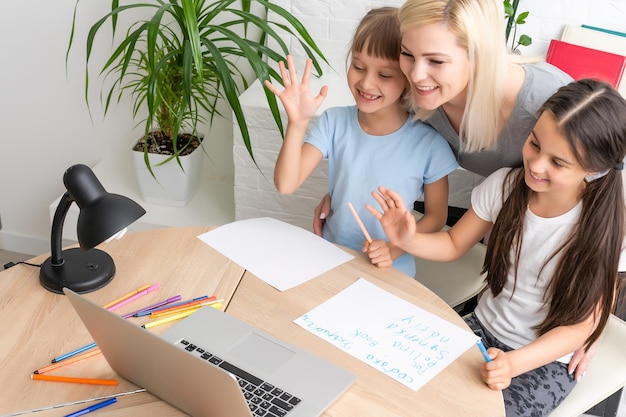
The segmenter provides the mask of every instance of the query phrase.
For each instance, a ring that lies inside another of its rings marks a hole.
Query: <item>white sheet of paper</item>
[[[353,256],[317,235],[302,228],[271,218],[256,218],[230,223],[198,236],[201,240],[277,289],[283,291],[298,285],[354,258]]]
[[[360,277],[355,283],[294,321],[298,325],[412,389],[416,391],[463,353],[479,339],[474,334],[448,322],[380,288]]]

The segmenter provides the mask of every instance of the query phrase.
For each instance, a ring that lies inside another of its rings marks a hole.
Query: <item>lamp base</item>
[[[40,282],[43,287],[50,291],[62,294],[62,289],[66,287],[77,293],[84,293],[94,291],[103,287],[111,281],[115,273],[115,267],[112,257],[105,252],[97,249],[92,249],[86,252],[78,248],[73,248],[62,251],[61,255],[64,260],[64,264],[57,266],[52,265],[51,258],[49,258],[41,265],[40,274]]]

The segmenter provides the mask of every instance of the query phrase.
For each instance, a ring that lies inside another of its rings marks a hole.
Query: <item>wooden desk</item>
[[[124,239],[101,245],[116,261],[117,275],[108,286],[86,295],[102,305],[147,283],[160,283],[162,289],[118,311],[123,313],[176,294],[189,298],[203,294],[214,294],[227,300],[227,312],[294,344],[301,346],[353,372],[358,381],[323,414],[328,417],[405,416],[431,416],[435,415],[495,417],[504,415],[502,397],[499,392],[488,389],[481,380],[478,369],[483,360],[477,349],[470,349],[424,387],[415,392],[297,326],[292,321],[362,277],[386,290],[465,328],[464,322],[443,301],[416,281],[392,269],[378,269],[356,252],[355,259],[313,280],[287,291],[278,291],[195,238],[210,228],[197,227],[153,230],[127,234]],[[105,387],[35,381],[28,379],[32,371],[45,365],[53,357],[91,342],[89,335],[65,298],[47,291],[38,284],[38,268],[18,265],[0,274],[0,415],[138,389],[134,385],[116,376],[101,356],[53,372],[62,375],[120,379],[118,387]],[[99,410],[99,416],[182,416],[181,412],[147,393],[119,396],[117,405]],[[38,417],[60,416],[84,408],[86,403],[36,413]],[[47,257],[41,256],[32,260],[39,263]]]

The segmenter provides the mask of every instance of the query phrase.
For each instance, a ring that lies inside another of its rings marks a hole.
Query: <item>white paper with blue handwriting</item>
[[[305,282],[355,257],[330,242],[302,228],[271,218],[253,218],[234,222],[221,226],[197,237],[201,240],[277,289],[283,291]]]
[[[294,321],[298,325],[325,340],[415,391],[420,388],[469,348],[476,344],[477,337],[472,333],[448,322],[380,288],[360,277],[358,281]]]

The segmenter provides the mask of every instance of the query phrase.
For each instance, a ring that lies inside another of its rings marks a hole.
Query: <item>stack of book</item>
[[[587,78],[595,78],[608,82],[626,98],[626,81],[623,80],[626,67],[626,33],[623,33],[585,25],[580,26],[566,25],[564,29],[560,40],[552,39],[546,57],[546,61],[558,67],[576,79]]]

